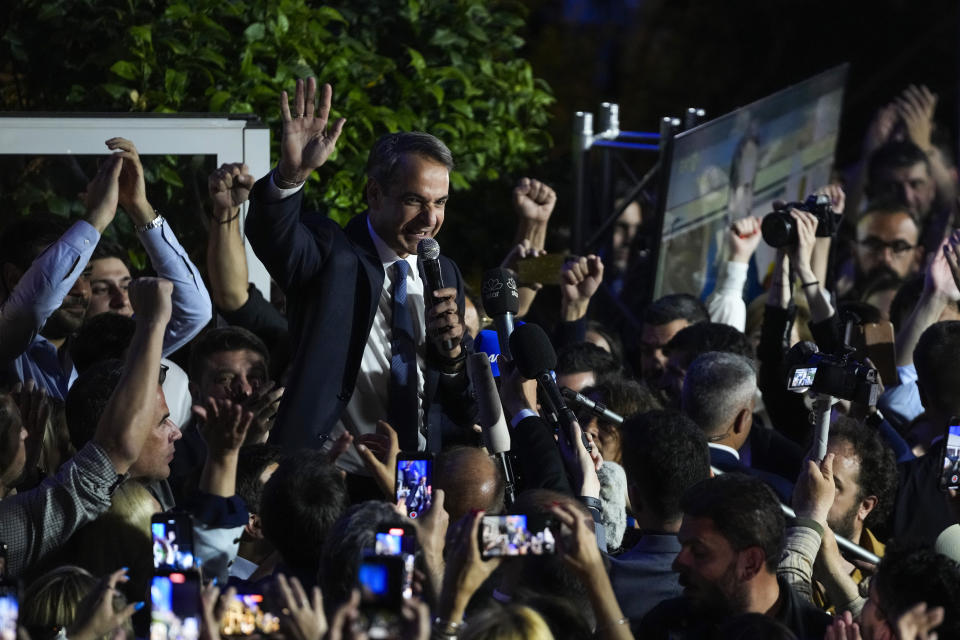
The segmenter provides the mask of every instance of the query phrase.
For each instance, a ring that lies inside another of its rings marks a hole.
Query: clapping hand
[[[155,213],[146,196],[144,173],[142,165],[137,149],[132,141],[119,137],[115,137],[106,141],[107,147],[123,159],[121,171],[119,177],[119,204],[131,218],[136,226],[141,226],[148,223],[155,217]]]

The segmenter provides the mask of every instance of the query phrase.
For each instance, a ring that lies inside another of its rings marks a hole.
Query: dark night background
[[[689,106],[704,107],[710,119],[844,62],[851,63],[836,164],[839,168],[857,160],[864,132],[875,110],[912,83],[924,83],[939,95],[937,121],[948,128],[955,141],[957,115],[958,2],[945,1],[828,2],[823,0],[792,0],[715,2],[680,0],[525,0],[529,10],[527,55],[537,75],[548,81],[557,97],[550,131],[556,144],[544,170],[562,192],[557,216],[569,216],[570,146],[573,113],[578,110],[597,111],[600,101],[619,102],[621,130],[655,131],[662,115],[681,115]],[[655,154],[632,152],[627,160],[642,170],[651,164]]]

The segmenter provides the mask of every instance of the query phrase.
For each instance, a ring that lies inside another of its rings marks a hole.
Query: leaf
[[[134,26],[130,27],[129,32],[134,39],[135,42],[140,43],[152,43],[152,29],[151,25],[147,24],[146,25]]]
[[[407,46],[407,52],[410,57],[410,64],[417,72],[423,72],[426,67],[424,56],[414,49]]]
[[[214,112],[223,112],[225,103],[232,98],[231,94],[221,90],[214,93],[209,102],[209,111]]]
[[[138,75],[136,66],[132,63],[128,61],[121,60],[114,63],[110,68],[111,72],[120,77],[129,80],[134,80]]]
[[[249,42],[253,42],[264,39],[266,33],[266,29],[263,23],[258,22],[250,25],[244,30],[244,37]]]
[[[185,92],[188,80],[187,73],[168,68],[165,73],[164,85],[166,93],[176,102],[179,102]]]
[[[158,173],[159,178],[168,184],[175,187],[181,188],[183,187],[183,183],[179,174],[170,166],[164,164],[159,166]]]
[[[289,31],[290,25],[289,19],[287,17],[283,12],[278,12],[276,23],[277,27],[276,32],[280,35],[285,35]]]

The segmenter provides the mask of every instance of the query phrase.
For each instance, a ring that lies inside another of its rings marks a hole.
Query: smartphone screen
[[[0,640],[17,640],[18,612],[19,608],[18,585],[12,581],[0,581]]]
[[[263,593],[237,593],[233,599],[225,602],[220,622],[221,636],[238,637],[278,633],[280,629],[280,619],[267,609]]]
[[[802,367],[794,370],[787,390],[805,390],[813,384],[817,371],[817,367]]]
[[[151,520],[152,545],[155,570],[170,570],[185,571],[193,568],[195,564],[192,541],[192,522],[189,515],[183,514],[155,514]]]
[[[395,481],[396,485],[396,503],[404,508],[409,518],[416,518],[430,509],[432,502],[432,472],[433,460],[431,454],[402,454],[398,457]]]
[[[483,516],[479,531],[481,554],[483,558],[554,554],[556,550],[555,527],[553,520],[547,516],[528,515]]]
[[[361,594],[360,621],[369,638],[373,640],[399,637],[401,626],[400,610],[403,596],[404,562],[401,557],[391,556],[367,556],[361,563],[358,572],[358,584]]]
[[[195,640],[199,638],[201,622],[200,597],[200,582],[198,574],[191,572],[172,572],[167,574],[155,575],[152,580],[150,590],[151,604],[150,640]]]
[[[941,488],[945,490],[950,489],[956,489],[960,488],[960,420],[954,419],[952,424],[948,426],[944,444],[944,451],[943,466],[941,480]]]

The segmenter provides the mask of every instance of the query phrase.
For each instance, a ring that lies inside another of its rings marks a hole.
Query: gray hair
[[[368,157],[366,170],[369,178],[375,180],[384,190],[390,186],[402,156],[406,154],[419,154],[430,158],[443,165],[451,172],[454,167],[454,163],[452,153],[444,143],[433,135],[423,132],[399,132],[387,134],[379,138],[372,148]]]
[[[749,359],[741,355],[724,352],[706,352],[697,357],[689,367],[684,380],[681,402],[682,411],[699,426],[708,437],[718,435],[735,417],[738,412],[749,405],[757,391],[757,376],[755,367]]]

